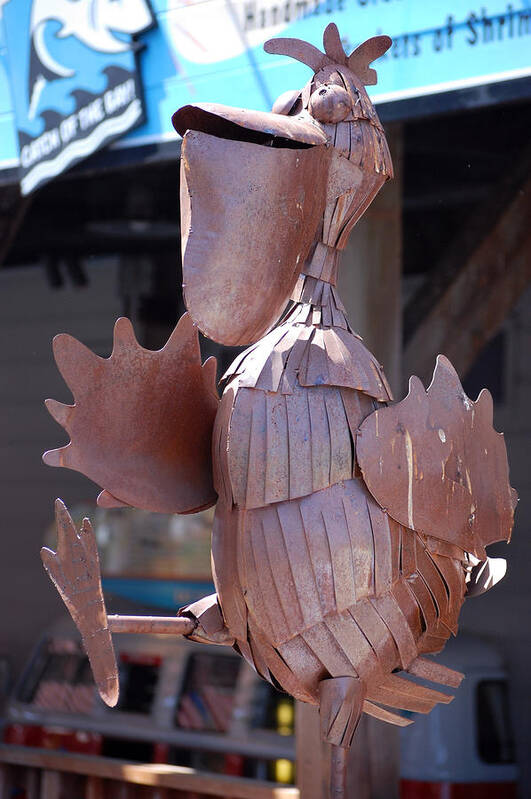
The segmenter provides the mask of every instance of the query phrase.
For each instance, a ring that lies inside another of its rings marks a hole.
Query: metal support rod
[[[330,772],[330,799],[346,799],[347,756],[349,750],[340,746],[332,745]]]
[[[194,621],[186,617],[173,617],[108,615],[108,627],[111,633],[142,633],[180,635],[188,635],[194,631],[196,625]]]

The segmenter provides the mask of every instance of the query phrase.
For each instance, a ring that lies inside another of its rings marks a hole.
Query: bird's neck
[[[294,314],[297,321],[327,327],[339,327],[350,331],[344,306],[340,299],[336,285],[338,265],[340,251],[319,241],[312,250],[302,269],[291,298],[295,305],[290,314],[290,321],[295,321]]]

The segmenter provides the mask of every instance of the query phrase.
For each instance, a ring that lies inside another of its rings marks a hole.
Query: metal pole
[[[330,779],[330,799],[346,799],[347,757],[349,750],[340,746],[332,745],[331,750]]]
[[[111,633],[142,633],[155,634],[188,635],[194,631],[196,625],[194,621],[186,617],[127,616],[117,615],[108,615],[108,627]]]

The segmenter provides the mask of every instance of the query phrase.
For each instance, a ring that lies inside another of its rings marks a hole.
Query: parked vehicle
[[[438,706],[427,716],[416,715],[415,724],[401,731],[401,799],[500,799],[516,799],[518,771],[516,764],[509,706],[508,676],[501,655],[491,645],[472,637],[462,636],[449,642],[437,660],[454,669],[464,672],[465,677],[451,704]]]
[[[119,665],[121,691],[118,706],[111,710],[101,702],[95,689],[89,665],[75,628],[66,618],[45,634],[37,646],[7,705],[3,739],[7,743],[148,762],[163,762],[221,773],[292,783],[294,779],[294,702],[258,678],[248,665],[229,648],[204,646],[168,636],[136,635],[115,636],[116,653]]]

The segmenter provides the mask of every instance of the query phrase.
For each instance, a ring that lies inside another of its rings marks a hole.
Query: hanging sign
[[[263,42],[275,36],[297,37],[322,48],[322,31],[327,22],[334,21],[337,25],[346,51],[350,52],[362,41],[383,33],[393,37],[393,47],[375,64],[379,83],[368,90],[374,103],[396,102],[531,76],[531,0],[367,0],[152,0],[158,26],[142,36],[146,46],[144,64],[147,122],[127,136],[123,144],[138,145],[174,139],[171,116],[177,108],[189,102],[216,102],[268,111],[276,97],[288,89],[301,88],[309,78],[308,68],[282,56],[271,56],[263,51]]]
[[[262,45],[269,37],[295,36],[322,48],[322,30],[327,21],[336,21],[347,52],[369,37],[383,33],[392,36],[394,46],[377,62],[378,84],[368,88],[372,101],[389,103],[508,81],[531,76],[531,0],[263,0],[152,0],[152,13],[141,0],[0,0],[0,170],[19,163],[14,129],[19,128],[23,177],[30,172],[23,186],[38,185],[38,170],[47,172],[58,158],[73,164],[78,148],[90,149],[95,138],[100,144],[124,133],[118,146],[136,146],[176,139],[170,118],[177,108],[189,102],[209,101],[268,111],[276,97],[286,90],[303,86],[309,76],[307,67],[284,57],[265,54]],[[125,135],[129,122],[137,125],[141,117],[138,80],[131,40],[134,33],[144,46],[141,58],[146,113],[144,123]],[[152,15],[157,24],[147,31]],[[2,42],[2,8],[5,38]]]
[[[155,20],[145,0],[8,0],[3,5],[3,24],[7,54],[6,58],[14,108],[14,120],[18,137],[21,194],[29,193],[142,122],[145,116],[132,36],[152,26]]]

